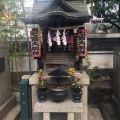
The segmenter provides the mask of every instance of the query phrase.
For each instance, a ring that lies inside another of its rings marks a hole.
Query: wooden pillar
[[[45,60],[46,58],[47,50],[46,49],[47,39],[46,35],[47,37],[47,29],[43,29],[43,34],[42,32],[43,36],[43,53],[42,51],[43,55],[43,59]]]
[[[72,34],[71,39],[71,44],[70,49],[71,47],[71,53],[73,59],[74,57],[74,38]]]

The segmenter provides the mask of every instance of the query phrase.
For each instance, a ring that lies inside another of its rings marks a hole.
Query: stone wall
[[[120,82],[120,46],[119,46],[115,48],[114,49],[114,53],[113,66],[113,92],[114,96],[118,99],[119,96],[118,95],[119,91],[118,93],[118,89],[120,84],[119,80]]]
[[[8,57],[9,55],[9,48],[7,44],[3,43],[2,39],[1,41],[0,39],[0,69],[1,67],[0,72],[0,107],[10,98],[12,94],[11,93],[11,81],[10,70]]]

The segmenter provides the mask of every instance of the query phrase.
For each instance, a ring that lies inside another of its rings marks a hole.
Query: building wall
[[[90,68],[91,69],[96,66],[97,66],[102,69],[112,69],[113,67],[113,53],[111,52],[101,51],[103,52],[98,51],[100,52],[90,52],[88,56],[90,60],[91,65]],[[84,61],[85,63],[85,60]]]
[[[27,55],[23,56],[21,58],[17,58],[17,64],[18,70],[19,72],[22,71],[24,72],[27,71],[25,72],[29,71],[30,67],[29,69],[29,56]],[[37,60],[31,57],[30,58],[31,71],[36,71],[37,69]],[[13,72],[16,72],[16,69],[15,62],[13,62]],[[11,72],[12,70],[12,62],[11,64]]]
[[[0,40],[0,58],[4,58],[5,66],[5,70],[2,70],[0,73],[0,107],[10,98],[12,94],[11,91],[11,78],[10,73],[9,62],[8,58],[9,54],[9,48],[7,44],[6,46],[5,42],[4,44],[2,40]],[[0,65],[2,68],[3,65],[4,64]]]

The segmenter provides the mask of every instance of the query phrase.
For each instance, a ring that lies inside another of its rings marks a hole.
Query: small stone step
[[[47,54],[45,62],[47,64],[68,64],[73,62],[71,55],[67,53],[66,54],[64,53],[55,53],[57,54],[53,53],[48,53],[50,54]]]
[[[87,120],[104,120],[100,111],[97,105],[92,105],[90,104],[88,108],[88,117],[89,119]]]
[[[11,109],[16,105],[16,100],[15,96],[11,96],[1,107],[0,105],[0,120],[4,120],[3,119],[6,115],[6,114],[10,113],[8,112],[12,110]]]
[[[116,112],[113,107],[110,103],[103,103],[99,104],[99,107],[104,119],[105,120],[117,120],[117,117]]]
[[[6,116],[3,120],[19,120],[20,114],[20,105],[16,105],[16,106],[12,108],[12,109]]]

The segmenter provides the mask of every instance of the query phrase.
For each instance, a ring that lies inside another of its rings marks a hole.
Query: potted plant
[[[39,78],[39,82],[37,86],[37,91],[38,101],[41,102],[45,102],[47,99],[47,95],[49,86],[48,85],[46,81],[45,80],[45,76],[44,78],[42,69],[40,69],[38,70]]]
[[[75,72],[75,69],[74,68],[70,68],[68,72],[70,75],[71,89],[73,98],[73,102],[77,103],[81,102],[82,90],[82,86],[80,82],[80,73],[79,72]]]

